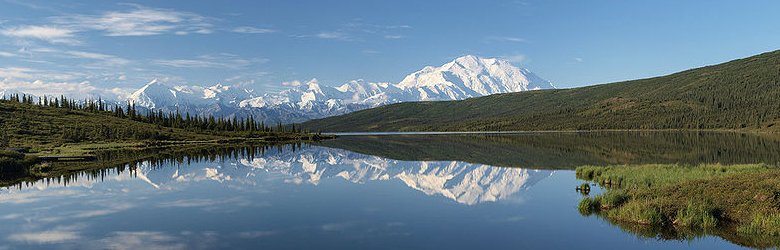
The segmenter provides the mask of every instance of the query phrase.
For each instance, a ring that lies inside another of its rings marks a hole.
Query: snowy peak
[[[151,109],[159,109],[165,111],[172,111],[179,110],[183,112],[187,112],[192,111],[196,113],[199,108],[212,110],[215,105],[233,106],[237,106],[240,101],[254,97],[252,90],[241,89],[220,84],[208,87],[194,86],[175,86],[171,87],[161,83],[156,79],[151,81],[135,92],[128,98],[130,102],[140,107]]]
[[[493,94],[502,93],[554,88],[550,82],[542,79],[526,69],[519,68],[504,60],[493,58],[482,58],[467,54],[439,67],[429,66],[407,76],[397,86],[413,95],[417,96],[422,100],[456,100]]]
[[[177,98],[176,91],[166,86],[159,83],[157,79],[154,79],[130,95],[129,101],[139,106],[148,108],[153,109],[161,105],[168,103],[168,101],[173,100]]]
[[[130,100],[140,106],[151,109],[176,110],[202,115],[231,116],[253,116],[257,119],[272,123],[281,122],[286,123],[297,122],[337,115],[399,102],[451,100],[457,100],[493,94],[555,88],[550,82],[539,77],[526,69],[517,67],[505,60],[494,58],[483,58],[471,55],[467,55],[455,59],[438,67],[428,66],[407,76],[400,83],[373,83],[358,79],[336,86],[323,85],[316,78],[304,83],[295,82],[287,89],[280,92],[255,96],[252,91],[219,84],[210,87],[188,86],[167,87],[156,80],[150,82],[132,95]]]

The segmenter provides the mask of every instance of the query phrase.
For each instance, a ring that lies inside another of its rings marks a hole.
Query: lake
[[[319,143],[255,148],[239,147],[166,156],[64,176],[37,179],[6,179],[7,187],[0,191],[0,245],[12,249],[35,248],[98,249],[108,248],[131,249],[153,248],[184,249],[238,248],[243,249],[298,249],[302,248],[349,249],[570,249],[574,248],[591,249],[738,249],[744,246],[713,235],[682,239],[658,236],[641,236],[596,216],[583,216],[576,207],[583,196],[574,189],[584,181],[576,179],[573,168],[584,165],[639,164],[760,163],[777,164],[780,160],[780,139],[746,134],[709,132],[579,132],[569,133],[370,135],[348,135]],[[591,195],[602,191],[595,185]]]

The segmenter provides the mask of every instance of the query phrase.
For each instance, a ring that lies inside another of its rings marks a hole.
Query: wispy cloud
[[[171,34],[183,35],[195,33],[200,34],[208,34],[213,32],[213,24],[211,24],[211,19],[194,13],[165,9],[151,8],[139,5],[131,4],[125,4],[133,9],[124,11],[110,11],[97,15],[77,15],[61,16],[52,18],[53,22],[60,26],[79,31],[101,31],[108,36],[144,36],[166,34],[173,33]]]
[[[507,61],[514,63],[523,63],[527,61],[528,60],[527,56],[526,56],[522,54],[514,54],[516,55],[511,55],[501,56],[500,58]]]
[[[296,35],[292,37],[305,38],[310,37],[324,39],[352,42],[358,42],[373,38],[396,39],[400,39],[405,37],[402,33],[406,30],[413,28],[408,25],[383,25],[364,23],[359,18],[350,22],[343,24],[338,27],[331,30],[322,31],[318,33],[309,35]]]
[[[69,51],[65,51],[64,53],[73,57],[77,58],[97,60],[101,61],[108,66],[112,66],[125,65],[129,63],[130,61],[126,59],[111,55],[91,52],[79,51],[75,51],[71,50]]]
[[[0,34],[8,37],[19,38],[27,38],[38,39],[53,43],[75,44],[79,43],[77,40],[73,39],[73,35],[74,31],[70,29],[52,26],[43,26],[30,25],[26,26],[20,26],[1,30]]]
[[[0,92],[5,91],[11,91],[30,94],[39,96],[48,95],[66,95],[79,98],[84,97],[95,97],[99,96],[104,97],[109,97],[121,99],[129,95],[132,90],[125,88],[102,88],[94,85],[87,81],[79,82],[57,82],[38,80],[29,81],[21,80],[12,80],[7,79],[0,81]]]
[[[154,63],[159,65],[178,68],[218,68],[237,69],[246,67],[254,63],[263,63],[267,62],[267,59],[258,58],[250,59],[244,59],[232,54],[226,54],[213,55],[204,55],[189,59],[164,59],[154,60]]]
[[[97,96],[122,98],[128,95],[133,90],[125,88],[106,88],[94,85],[89,81],[76,79],[84,79],[89,77],[81,73],[69,72],[56,72],[17,67],[12,67],[8,68],[0,68],[0,91],[8,91],[31,94],[40,96],[45,95],[58,95],[63,94],[75,97],[90,97]]]
[[[237,235],[241,238],[249,239],[253,239],[271,236],[277,235],[279,233],[276,231],[245,231],[247,232],[242,232]]]
[[[490,36],[485,38],[485,41],[490,42],[505,42],[522,43],[527,42],[527,40],[523,38],[519,37],[503,36]]]
[[[242,27],[237,27],[233,29],[232,28],[232,32],[250,34],[260,34],[271,33],[276,32],[276,30],[263,28],[259,28],[247,26],[240,26]]]
[[[9,52],[0,51],[0,57],[15,57],[16,55],[16,54]]]
[[[579,57],[575,57],[574,60],[577,62],[581,62],[579,63],[584,62],[584,59]]]
[[[162,232],[150,231],[135,231],[133,232],[114,232],[108,237],[95,242],[110,249],[188,249],[184,239]]]
[[[8,240],[20,242],[40,244],[52,244],[78,240],[82,238],[79,231],[83,229],[85,225],[71,225],[67,226],[58,226],[46,231],[28,232],[23,232],[13,233],[7,236]]]
[[[66,50],[44,47],[37,47],[33,48],[22,48],[17,52],[24,55],[27,57],[32,57],[35,55],[45,55],[50,57],[83,59],[88,60],[96,61],[98,64],[86,64],[80,66],[87,66],[90,68],[96,68],[95,66],[99,66],[98,68],[102,68],[127,65],[132,62],[130,60],[113,55],[93,52],[74,50]]]
[[[316,33],[315,37],[323,39],[328,39],[346,41],[350,41],[354,40],[350,36],[343,32],[321,32],[317,34]]]
[[[375,50],[365,49],[367,50],[363,50],[360,52],[364,54],[371,55],[380,54],[382,52]]]
[[[59,243],[69,241],[77,240],[81,238],[77,232],[69,231],[53,230],[48,231],[37,232],[21,233],[15,233],[8,236],[8,240],[17,241],[30,243],[45,244]]]

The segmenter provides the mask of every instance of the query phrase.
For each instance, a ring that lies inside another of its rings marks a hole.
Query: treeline
[[[13,94],[9,96],[3,96],[3,100],[11,102],[70,110],[76,110],[98,114],[109,115],[119,118],[152,124],[164,127],[198,131],[249,132],[280,132],[301,133],[302,131],[294,125],[285,126],[280,123],[273,127],[257,121],[251,116],[240,119],[236,117],[230,118],[192,115],[188,113],[155,111],[151,110],[144,112],[139,112],[134,103],[129,102],[125,105],[108,104],[102,99],[95,100],[91,99],[78,100],[68,98],[64,96],[56,97],[45,96],[36,98],[30,95]],[[65,127],[65,137],[72,139],[80,138],[91,131],[85,131],[76,126],[72,128]],[[123,138],[127,136],[121,133],[117,133],[106,126],[102,131],[97,132],[108,138]],[[155,136],[141,136],[141,138],[149,138]]]

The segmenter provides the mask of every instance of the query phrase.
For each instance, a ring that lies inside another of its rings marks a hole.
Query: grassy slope
[[[31,147],[36,152],[51,152],[67,154],[100,149],[120,148],[126,146],[132,147],[189,142],[208,142],[245,139],[246,132],[191,131],[182,129],[163,127],[151,124],[118,118],[108,114],[98,114],[86,112],[0,101],[0,128],[4,129],[9,137],[11,147]],[[87,131],[92,131],[102,127],[119,131],[125,136],[119,139],[102,139],[93,134],[88,135],[87,141],[69,142],[63,135],[67,129],[77,128]],[[256,141],[278,141],[304,139],[307,135],[295,133],[263,133],[257,132],[250,138]],[[143,136],[133,136],[138,134],[143,134]]]
[[[495,95],[458,101],[400,103],[351,113],[345,115],[306,122],[303,126],[310,129],[328,131],[451,131],[540,130],[626,129],[755,129],[777,131],[780,124],[780,73],[780,50],[717,65],[689,70],[666,76],[571,89],[532,91]]]
[[[172,140],[214,140],[220,137],[207,134],[200,134],[179,129],[162,128],[155,125],[117,118],[112,116],[79,111],[72,111],[61,109],[0,101],[0,124],[7,132],[12,147],[32,146],[36,149],[48,149],[60,146],[66,142],[63,138],[63,133],[66,127],[71,128],[76,127],[86,129],[96,128],[102,126],[149,133],[159,133],[161,137],[168,138]],[[125,140],[118,140],[114,142],[126,143],[134,140],[129,138]],[[95,140],[94,143],[109,142],[101,140]]]

